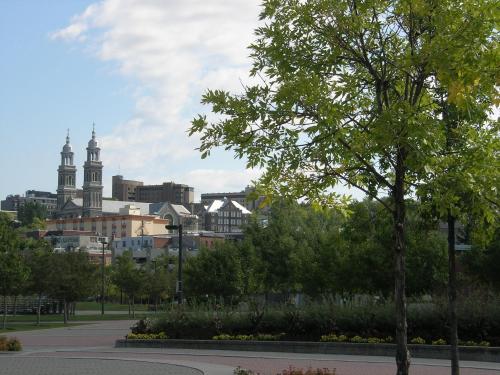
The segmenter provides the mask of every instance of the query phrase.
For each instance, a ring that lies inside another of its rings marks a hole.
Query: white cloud
[[[191,184],[198,191],[240,190],[250,181],[246,177],[254,172],[245,172],[241,162],[241,173],[210,166],[210,160],[202,163],[196,150],[197,138],[189,139],[186,133],[192,118],[200,109],[198,104],[202,94],[207,88],[221,88],[240,91],[240,80],[246,81],[250,63],[247,46],[254,40],[253,31],[257,25],[260,0],[105,0],[91,5],[81,14],[74,16],[67,27],[55,31],[49,36],[54,40],[61,40],[82,45],[87,50],[91,50],[98,59],[115,64],[119,73],[138,82],[138,95],[134,95],[135,103],[134,114],[127,122],[116,124],[111,133],[102,137],[103,156],[108,170],[117,170],[119,165],[126,178],[137,178],[142,175],[147,183],[155,181],[158,177],[170,179],[175,176],[183,180],[177,182]],[[178,170],[164,160],[174,161],[187,160],[193,171]],[[218,178],[211,177],[206,173],[214,173]]]

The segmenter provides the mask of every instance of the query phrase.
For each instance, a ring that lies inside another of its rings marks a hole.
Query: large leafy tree
[[[37,202],[26,202],[25,204],[20,206],[18,210],[18,219],[23,226],[30,227],[39,228],[45,226],[44,221],[47,217],[47,211],[46,207]]]
[[[51,268],[52,257],[54,256],[53,250],[48,242],[44,240],[27,240],[24,246],[24,248],[26,263],[30,270],[30,273],[27,285],[27,291],[37,295],[37,325],[40,325],[42,296],[50,294],[51,289],[51,279],[48,275],[48,272]]]
[[[148,295],[149,299],[154,305],[156,311],[160,302],[173,294],[175,290],[175,279],[176,275],[172,272],[169,272],[168,265],[169,258],[166,256],[161,256],[150,261],[145,265],[146,271],[146,283],[145,288]]]
[[[247,158],[249,167],[265,168],[260,187],[269,195],[279,192],[291,196],[329,202],[335,201],[336,196],[330,192],[336,184],[343,183],[358,188],[381,203],[392,216],[396,312],[397,374],[408,374],[410,361],[407,345],[405,258],[405,200],[414,184],[425,176],[422,171],[435,151],[440,149],[445,137],[443,129],[436,125],[435,104],[437,80],[451,91],[450,100],[465,102],[476,93],[473,86],[477,83],[476,67],[470,61],[488,61],[484,65],[492,64],[495,55],[491,53],[495,26],[494,21],[495,1],[371,0],[308,1],[292,0],[264,0],[261,18],[266,24],[256,30],[257,40],[251,47],[253,62],[252,74],[262,79],[262,83],[246,87],[242,95],[210,90],[203,96],[203,103],[211,104],[215,113],[222,115],[221,120],[211,123],[203,115],[193,121],[191,133],[201,132],[201,156],[206,157],[214,146],[222,146],[235,151],[238,156]],[[391,201],[380,200],[380,193],[390,195]],[[493,81],[480,84],[494,86]]]
[[[463,258],[467,273],[475,279],[476,279],[488,286],[497,292],[500,292],[500,274],[498,271],[498,264],[500,264],[500,229],[497,229],[491,241],[483,247],[484,246],[474,246],[471,252],[465,254]]]
[[[207,296],[218,298],[223,302],[232,298],[237,300],[241,296],[243,287],[242,280],[242,272],[239,254],[234,244],[228,242],[226,243],[217,243],[214,249],[202,248],[196,257],[191,257],[187,259],[184,273],[187,293],[194,296]]]
[[[96,266],[89,261],[88,255],[84,252],[66,252],[64,253],[56,253],[49,257],[49,269],[55,270],[48,275],[49,281],[49,295],[63,301],[64,309],[64,323],[67,323],[69,316],[69,308],[70,304],[90,295],[93,290],[93,286],[97,272]]]
[[[29,270],[26,265],[21,252],[21,241],[17,233],[13,227],[13,223],[7,215],[0,213],[0,294],[3,298],[3,329],[6,329],[7,311],[7,296],[14,295],[18,293],[20,286],[24,284],[29,274]]]
[[[135,317],[135,298],[145,290],[147,277],[145,270],[138,267],[134,259],[131,251],[125,251],[122,255],[117,257],[113,268],[112,281],[128,296],[129,316],[132,311],[132,317]]]

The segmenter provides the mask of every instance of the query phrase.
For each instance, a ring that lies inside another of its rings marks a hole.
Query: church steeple
[[[74,198],[76,195],[76,168],[74,165],[74,154],[70,144],[69,129],[67,130],[66,142],[62,149],[61,156],[61,162],[58,171],[57,205],[57,209],[60,210],[68,200]]]
[[[84,165],[83,203],[83,217],[98,216],[102,214],[102,193],[103,189],[102,182],[102,163],[100,160],[100,148],[98,147],[98,143],[96,139],[95,128],[95,124],[93,124],[92,137],[88,142],[87,153],[87,159]]]

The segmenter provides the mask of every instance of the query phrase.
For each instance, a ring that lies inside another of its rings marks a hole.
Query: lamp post
[[[179,305],[182,304],[183,295],[182,288],[182,235],[183,229],[182,224],[178,224],[180,225],[167,225],[164,227],[168,230],[178,230],[179,241],[178,264],[178,279],[177,283],[178,303]]]
[[[104,315],[104,294],[105,286],[104,288],[105,280],[105,245],[107,244],[106,237],[99,237],[99,241],[102,245],[102,253],[101,274],[101,315]]]

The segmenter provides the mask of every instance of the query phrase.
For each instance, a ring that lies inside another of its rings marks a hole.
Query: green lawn
[[[101,304],[97,302],[76,302],[76,311],[101,311]],[[128,311],[128,305],[126,304],[109,303],[105,303],[105,311]],[[135,311],[147,311],[147,305],[135,304]]]
[[[106,314],[104,315],[97,314],[81,315],[72,315],[69,317],[69,321],[90,321],[113,320],[127,320],[133,318],[127,314]],[[10,322],[16,323],[21,322],[36,322],[36,315],[32,314],[12,316],[7,316],[7,325]],[[63,322],[63,314],[48,314],[41,316],[41,322]],[[151,315],[151,313],[140,312],[136,312],[135,319],[140,319],[148,315]],[[0,317],[0,325],[2,320],[2,317]]]
[[[13,323],[7,322],[7,327],[5,330],[0,328],[0,335],[4,334],[8,334],[20,331],[26,331],[46,329],[52,328],[56,328],[82,325],[82,323],[70,323],[65,325],[61,322],[57,323],[53,322],[49,323],[43,323],[37,326],[33,323]]]

